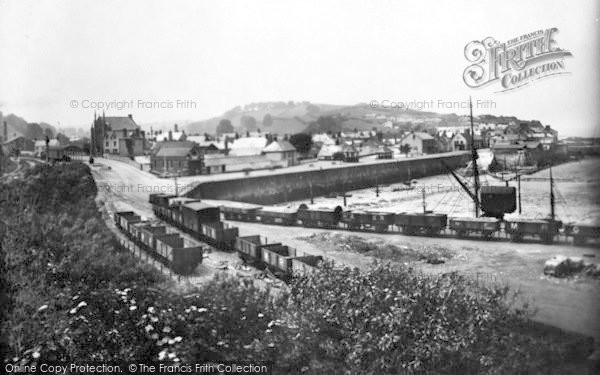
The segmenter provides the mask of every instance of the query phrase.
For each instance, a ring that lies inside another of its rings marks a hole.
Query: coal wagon
[[[438,234],[447,227],[447,214],[423,213],[396,213],[394,216],[394,224],[400,228],[404,234],[413,234],[422,233],[430,235]]]
[[[485,238],[489,238],[496,232],[500,231],[500,225],[501,221],[499,219],[490,217],[468,218],[457,218],[449,218],[449,228],[455,232],[458,237],[466,237],[475,234]]]
[[[210,223],[220,221],[220,212],[219,207],[196,201],[182,204],[179,208],[181,212],[181,224],[184,230],[188,232],[201,232],[201,225],[204,223]]]
[[[303,226],[307,227],[326,228],[332,229],[338,227],[339,222],[343,220],[343,209],[338,205],[335,209],[318,209],[301,207],[297,213],[297,219]]]
[[[543,242],[548,244],[553,242],[555,237],[558,233],[562,225],[560,221],[545,220],[537,219],[514,219],[505,221],[504,229],[505,233],[509,235],[512,241],[519,242],[523,240],[526,236],[538,238]]]
[[[389,227],[394,224],[394,214],[389,212],[382,212],[362,211],[356,210],[358,211],[347,211],[343,212],[343,221],[347,228],[351,230],[371,229],[377,232],[384,232],[388,231]]]
[[[578,245],[584,245],[589,239],[596,240],[600,239],[600,227],[591,225],[581,224],[576,224],[570,223],[565,225],[564,230],[566,235],[572,237],[575,244]]]

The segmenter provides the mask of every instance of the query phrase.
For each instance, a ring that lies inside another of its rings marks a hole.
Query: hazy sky
[[[485,113],[514,115],[524,119],[538,119],[557,128],[564,135],[600,135],[600,20],[600,0],[525,1],[235,1],[0,1],[0,110],[5,113],[15,113],[31,121],[45,121],[54,125],[69,126],[89,125],[93,115],[90,102],[134,101],[133,109],[107,110],[107,115],[133,114],[138,123],[183,119],[198,120],[218,115],[235,106],[257,101],[306,100],[317,103],[352,104],[374,100],[407,101],[435,100],[433,111],[463,113],[467,110],[437,108],[437,100],[452,101],[469,99],[493,100],[497,108],[475,110],[477,114]],[[553,27],[560,29],[555,38],[558,46],[571,51],[574,56],[564,61],[570,74],[543,79],[518,90],[498,94],[498,85],[477,89],[468,88],[463,81],[463,71],[469,64],[464,56],[465,44],[491,36],[503,42],[533,31]],[[139,108],[138,100],[171,102],[176,107],[176,100],[190,100],[197,104],[195,109],[174,108],[156,109]]]

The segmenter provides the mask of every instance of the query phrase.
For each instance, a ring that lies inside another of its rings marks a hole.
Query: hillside
[[[289,101],[291,102],[275,102],[253,103],[235,107],[220,116],[206,120],[193,122],[183,126],[188,133],[214,133],[219,121],[226,119],[230,120],[236,131],[242,133],[258,129],[280,134],[290,134],[302,132],[369,130],[377,130],[388,131],[383,126],[388,120],[404,128],[410,128],[417,126],[424,128],[444,126],[466,125],[466,117],[455,114],[442,114],[411,109],[402,110],[391,108],[372,108],[369,104],[361,103],[354,105],[336,105]],[[480,115],[476,117],[476,121],[506,123],[510,121],[519,121],[515,116],[506,116]],[[336,124],[324,126],[316,122],[321,117],[331,117],[335,119]]]
[[[20,136],[24,136],[32,139],[36,138],[32,131],[28,131],[28,123],[25,119],[14,114],[2,115],[2,112],[0,112],[0,118],[2,121],[6,121],[8,130],[8,139],[14,138]],[[56,129],[52,125],[42,122],[38,124],[42,130],[50,129],[53,135],[57,134],[56,133]],[[0,126],[2,125],[0,120]],[[4,131],[2,128],[0,131]]]

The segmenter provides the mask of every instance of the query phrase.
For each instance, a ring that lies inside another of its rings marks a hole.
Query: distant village
[[[361,160],[407,158],[421,155],[470,150],[472,145],[478,149],[490,149],[494,156],[496,167],[504,170],[537,165],[557,155],[567,157],[569,140],[559,142],[558,131],[537,121],[517,121],[495,122],[475,120],[472,129],[468,117],[461,118],[460,125],[432,124],[424,126],[416,121],[409,127],[397,125],[396,118],[366,112],[364,119],[379,122],[372,130],[334,131],[288,134],[276,134],[258,129],[254,131],[235,132],[229,120],[222,120],[215,134],[188,134],[175,123],[169,130],[143,130],[136,122],[133,115],[121,116],[94,115],[89,137],[67,137],[61,134],[46,134],[37,139],[31,139],[23,135],[9,134],[7,123],[3,120],[3,130],[0,144],[5,155],[30,154],[34,157],[55,160],[66,160],[76,156],[102,156],[127,162],[162,177],[211,174],[291,167],[305,161],[337,161],[347,163],[357,163]]]

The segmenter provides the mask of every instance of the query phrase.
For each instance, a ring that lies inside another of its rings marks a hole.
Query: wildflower
[[[168,358],[172,359],[176,357],[176,354],[174,353],[169,353],[168,356]]]
[[[271,348],[275,346],[275,344],[274,343],[270,343],[269,342],[268,347],[272,347]]]
[[[165,326],[162,331],[166,333],[167,333],[171,332],[171,328],[169,326]]]
[[[220,342],[217,342],[218,347],[219,346],[223,346],[225,343],[222,341],[218,341]]]
[[[36,352],[33,352],[32,356],[35,360],[36,359],[40,357],[40,353],[38,351],[34,351]]]
[[[258,316],[258,318],[260,318],[264,317],[264,314],[260,313],[256,316]]]
[[[79,308],[87,306],[87,303],[85,301],[81,301],[77,306],[77,308]]]
[[[159,360],[163,360],[165,358],[166,354],[166,350],[161,350],[163,351],[159,352],[158,356]]]
[[[153,316],[151,316],[150,319],[152,322],[158,322],[158,318]]]
[[[147,308],[147,311],[152,314],[152,313],[156,312],[155,311],[154,307],[151,306]]]
[[[200,313],[202,313],[208,311],[208,309],[204,308],[200,308],[196,310]]]
[[[153,340],[157,340],[159,337],[160,336],[156,333],[155,333],[151,335],[151,337]]]
[[[152,325],[149,324],[145,326],[146,333],[147,332],[149,332],[153,330],[154,329]]]
[[[42,311],[48,308],[48,305],[43,305],[39,307],[38,310],[38,311]]]
[[[176,342],[180,342],[182,341],[182,337],[180,336],[178,336],[174,338],[175,343]]]
[[[70,313],[71,314],[75,314],[77,312],[77,308],[73,308],[69,311]]]
[[[132,311],[136,310],[138,308],[135,306],[130,306],[129,310]]]

